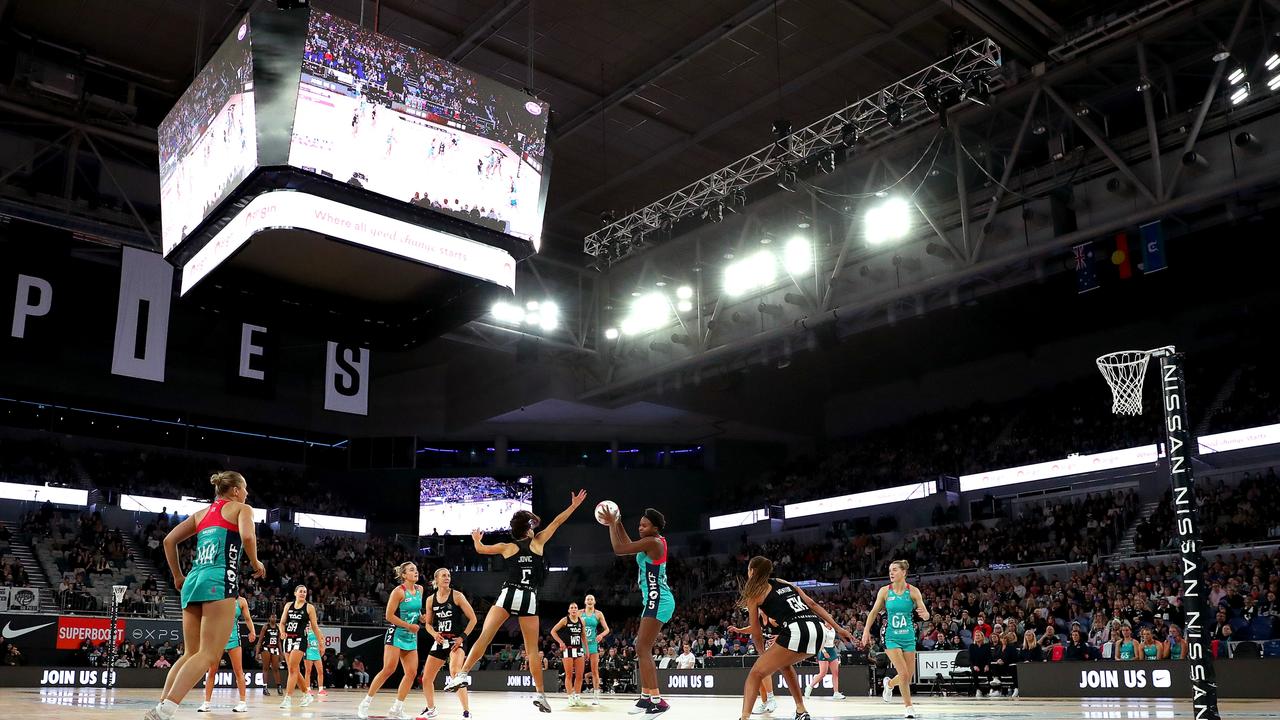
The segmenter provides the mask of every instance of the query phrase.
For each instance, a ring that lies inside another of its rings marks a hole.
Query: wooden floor
[[[1191,718],[1188,702],[1160,701],[988,699],[919,697],[916,702],[917,717],[933,720],[977,720],[988,718],[1007,720],[1058,718],[1089,719]],[[156,702],[158,691],[140,690],[0,689],[0,719],[29,718],[91,720],[139,719]],[[284,711],[278,708],[279,696],[263,697],[260,692],[249,692],[249,714],[233,714],[234,691],[215,691],[213,713],[198,714],[194,711],[202,697],[199,688],[187,699],[178,715],[183,720],[206,718],[260,718],[310,720],[353,718],[362,692],[331,690],[327,699],[307,707]],[[532,695],[493,692],[471,694],[473,720],[533,720],[542,716],[531,706]],[[815,720],[834,718],[902,718],[901,703],[885,704],[878,698],[859,698],[840,701],[813,699],[807,705]],[[727,698],[675,696],[669,698],[672,707],[663,720],[734,720],[741,709],[737,701]],[[594,716],[602,720],[623,720],[634,700],[608,697],[597,707],[567,709],[564,695],[552,696],[553,716]],[[1223,702],[1220,712],[1224,718],[1280,718],[1280,700]],[[461,720],[461,708],[456,697],[442,694],[437,696],[441,720]],[[394,697],[384,690],[375,700],[371,717],[383,717]],[[789,699],[780,699],[776,720],[791,720],[795,707]],[[416,715],[426,705],[420,693],[413,693],[406,703],[406,710]]]

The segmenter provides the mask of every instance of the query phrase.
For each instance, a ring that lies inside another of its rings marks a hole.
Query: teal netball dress
[[[913,619],[915,608],[908,584],[901,593],[896,593],[890,585],[887,589],[887,596],[885,607],[887,618],[887,625],[885,633],[885,649],[900,649],[907,652],[916,652],[916,634]]]

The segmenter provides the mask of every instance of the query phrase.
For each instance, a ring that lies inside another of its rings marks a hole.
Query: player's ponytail
[[[215,489],[216,495],[220,497],[225,497],[232,489],[245,487],[245,479],[241,474],[235,471],[224,471],[213,474],[210,478],[210,483]]]
[[[403,582],[409,567],[415,564],[411,561],[407,561],[395,566],[394,571],[397,582]]]
[[[749,562],[749,578],[741,587],[739,603],[746,608],[749,600],[759,597],[768,586],[770,577],[773,571],[773,564],[771,560],[763,556],[755,556]]]

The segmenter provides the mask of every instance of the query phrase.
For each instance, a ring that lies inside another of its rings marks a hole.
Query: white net
[[[1142,413],[1142,387],[1151,351],[1119,351],[1099,357],[1096,362],[1113,393],[1112,410],[1114,414],[1129,415],[1138,415]]]
[[[124,597],[127,587],[126,585],[113,585],[112,590],[115,602],[117,604],[121,603]]]

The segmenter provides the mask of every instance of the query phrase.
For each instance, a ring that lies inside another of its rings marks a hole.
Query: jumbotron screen
[[[532,242],[536,249],[540,244],[547,106],[497,82],[461,69],[446,61],[316,9],[311,14],[288,164],[407,202],[425,207]]]
[[[246,15],[157,128],[162,217],[162,252],[167,255],[192,230],[257,166],[257,149],[253,86],[253,68],[249,19]]]
[[[419,531],[421,535],[466,535],[477,529],[488,532],[508,529],[512,515],[519,510],[532,510],[533,478],[528,476],[516,478],[487,477],[468,477],[420,478],[420,491]]]

